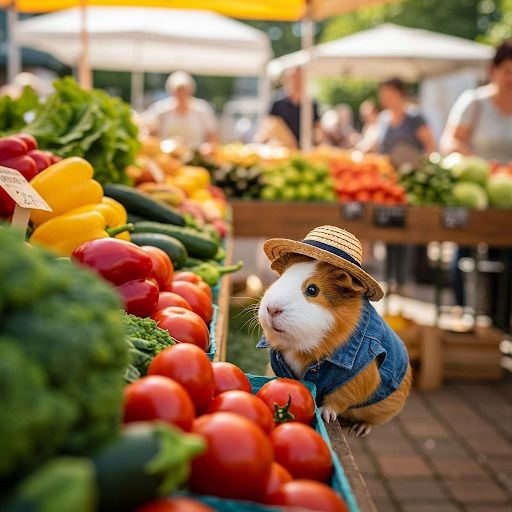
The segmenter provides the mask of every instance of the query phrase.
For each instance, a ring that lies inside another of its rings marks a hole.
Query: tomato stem
[[[279,424],[295,420],[294,414],[289,410],[291,405],[292,398],[290,392],[288,395],[288,399],[287,403],[281,406],[274,401],[274,421]]]

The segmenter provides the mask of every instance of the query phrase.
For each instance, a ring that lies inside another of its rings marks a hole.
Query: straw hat
[[[365,293],[369,300],[378,301],[383,297],[384,293],[378,282],[362,269],[362,250],[361,243],[353,234],[338,227],[326,225],[315,228],[301,241],[277,238],[267,240],[263,247],[265,253],[271,261],[271,268],[279,272],[281,270],[278,258],[288,253],[294,253],[308,256],[315,259],[329,263],[345,270],[365,288]]]

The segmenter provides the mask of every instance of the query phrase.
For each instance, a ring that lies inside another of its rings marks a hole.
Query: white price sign
[[[0,166],[0,187],[4,189],[11,198],[20,206],[24,208],[52,211],[52,209],[44,200],[19,171],[6,167]]]

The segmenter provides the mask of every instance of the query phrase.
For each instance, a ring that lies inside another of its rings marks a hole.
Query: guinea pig
[[[270,347],[270,360],[273,371],[279,377],[285,377],[314,382],[317,392],[317,402],[324,420],[330,422],[339,417],[351,423],[350,433],[360,437],[368,434],[372,426],[387,422],[402,409],[411,388],[411,371],[405,345],[379,315],[369,302],[364,270],[358,273],[351,271],[351,266],[331,264],[339,261],[325,257],[320,252],[306,250],[309,254],[320,255],[322,259],[294,252],[301,249],[294,246],[291,252],[283,253],[273,260],[273,266],[281,276],[267,289],[260,302],[258,316],[264,334],[257,347]]]

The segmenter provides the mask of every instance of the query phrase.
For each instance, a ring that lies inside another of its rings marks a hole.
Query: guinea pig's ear
[[[349,292],[351,294],[356,295],[360,294],[364,291],[364,287],[358,282],[358,280],[345,271],[341,269],[336,269],[335,274],[336,286],[341,289],[345,293]]]

